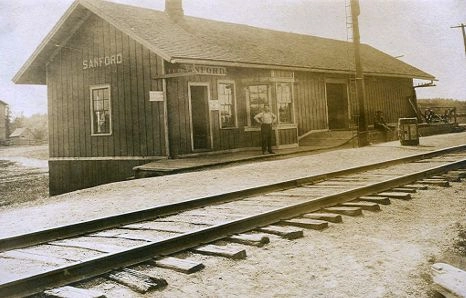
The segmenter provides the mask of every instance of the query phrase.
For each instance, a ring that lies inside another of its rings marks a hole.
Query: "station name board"
[[[94,57],[91,59],[83,59],[82,64],[82,69],[84,70],[93,68],[97,68],[107,66],[119,64],[123,62],[122,52],[117,54],[106,56]]]
[[[170,69],[169,68],[167,72],[170,74],[181,74],[185,73],[199,75],[215,75],[224,76],[228,73],[227,72],[225,67],[208,66],[198,65],[184,65],[183,67]]]

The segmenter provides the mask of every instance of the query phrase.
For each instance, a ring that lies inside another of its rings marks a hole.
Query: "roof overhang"
[[[60,45],[71,36],[70,32],[79,25],[83,23],[86,18],[87,11],[84,7],[79,5],[79,1],[75,1],[60,19],[49,33],[39,45],[33,53],[12,79],[14,83],[21,84],[33,84],[46,85],[46,66],[50,58]]]
[[[187,57],[172,57],[166,52],[161,50],[155,45],[147,40],[142,36],[137,35],[131,28],[113,19],[112,16],[107,14],[87,0],[76,0],[59,20],[48,35],[44,39],[26,62],[12,79],[14,83],[21,84],[34,84],[45,85],[47,81],[47,65],[60,50],[62,48],[66,48],[66,44],[73,35],[93,13],[108,22],[113,26],[165,60],[173,63],[202,64],[207,65],[239,67],[301,71],[323,73],[346,74],[354,74],[355,69],[337,69],[323,68],[301,65],[286,65],[258,63],[243,61],[228,61],[209,59],[199,59]],[[364,75],[374,76],[393,77],[428,80],[435,80],[435,77],[421,71],[417,74],[372,72],[368,71]]]
[[[322,73],[347,74],[348,75],[355,74],[355,70],[351,69],[345,70],[338,69],[320,68],[293,65],[263,64],[258,63],[238,62],[198,59],[193,59],[178,57],[173,57],[169,62],[176,64],[199,64],[215,66],[221,66],[238,67],[251,68],[270,69],[279,70],[300,71]],[[423,80],[436,81],[435,76],[413,75],[393,73],[365,72],[364,71],[364,75],[369,76],[394,77],[401,78],[418,79]]]
[[[170,57],[162,51],[142,38],[136,35],[130,29],[121,26],[110,17],[93,5],[92,2],[85,0],[76,0],[68,9],[36,49],[26,62],[15,75],[12,80],[15,84],[31,84],[46,85],[46,68],[48,63],[61,47],[66,48],[66,43],[89,17],[90,15],[95,14],[108,22],[161,57],[166,60],[170,60]]]

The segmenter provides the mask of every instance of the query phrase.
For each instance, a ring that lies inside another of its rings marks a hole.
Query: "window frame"
[[[112,103],[111,88],[110,84],[101,84],[99,85],[93,85],[89,87],[90,92],[89,96],[90,100],[91,130],[91,136],[108,136],[112,135],[113,131],[112,122],[113,124],[112,117]],[[94,108],[93,91],[99,89],[108,89],[109,101],[108,111],[109,117],[109,132],[103,133],[95,133],[94,128],[94,122],[95,118],[94,112]]]
[[[272,96],[271,92],[272,90],[270,83],[265,83],[259,82],[257,83],[253,83],[249,84],[246,86],[247,94],[247,127],[251,129],[260,129],[260,125],[257,124],[251,120],[251,111],[250,107],[251,107],[250,103],[251,103],[250,91],[250,87],[253,86],[266,86],[267,90],[266,95],[267,93],[267,102],[271,109],[273,113]]]
[[[234,129],[238,128],[238,117],[237,108],[236,89],[236,85],[234,80],[218,80],[217,83],[217,99],[219,103],[219,127],[222,129]],[[235,125],[231,126],[224,127],[221,119],[222,105],[219,94],[221,84],[225,84],[225,85],[229,84],[232,85],[233,93],[232,101],[233,109],[233,114],[234,124]]]
[[[281,126],[294,125],[295,123],[295,119],[294,104],[295,106],[294,99],[294,80],[276,80],[274,86],[275,84],[275,90],[277,117],[277,124]],[[282,122],[281,119],[279,109],[279,104],[280,104],[278,96],[278,85],[281,84],[286,84],[290,86],[291,105],[291,109],[290,113],[291,121],[289,122]]]

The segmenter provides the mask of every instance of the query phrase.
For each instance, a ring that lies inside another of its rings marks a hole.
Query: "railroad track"
[[[161,277],[130,269],[134,265],[148,262],[154,265],[190,273],[202,268],[202,264],[180,259],[171,258],[170,255],[187,250],[199,253],[216,255],[239,259],[246,257],[245,249],[240,246],[220,246],[211,244],[218,240],[245,245],[263,246],[268,240],[267,234],[274,234],[290,239],[302,236],[304,228],[321,229],[327,228],[330,222],[341,222],[341,214],[352,216],[360,215],[362,210],[379,211],[381,204],[389,204],[390,199],[410,200],[412,193],[429,185],[448,186],[450,180],[458,180],[466,174],[462,169],[466,167],[466,145],[371,165],[354,168],[323,175],[306,177],[209,197],[192,199],[188,201],[46,230],[23,235],[0,239],[0,259],[3,269],[0,291],[0,297],[17,297],[31,295],[98,276],[104,276],[131,287],[136,291],[143,292],[166,285],[165,280]]]

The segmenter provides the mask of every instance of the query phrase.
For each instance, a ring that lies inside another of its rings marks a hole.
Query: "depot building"
[[[278,118],[273,141],[277,148],[297,147],[301,139],[315,131],[352,129],[355,117],[363,112],[373,116],[377,110],[383,110],[387,121],[396,122],[397,118],[414,116],[413,103],[414,98],[413,79],[434,80],[433,76],[403,62],[368,45],[362,45],[361,52],[365,87],[366,111],[359,111],[356,97],[353,46],[348,42],[306,35],[282,32],[185,16],[183,12],[181,0],[167,0],[165,12],[97,0],[76,0],[12,80],[18,84],[46,84],[48,92],[50,194],[56,194],[109,182],[122,180],[133,175],[131,168],[152,161],[167,158],[176,158],[208,152],[226,152],[260,148],[260,129],[253,118],[267,102]],[[370,125],[373,117],[367,117]]]

